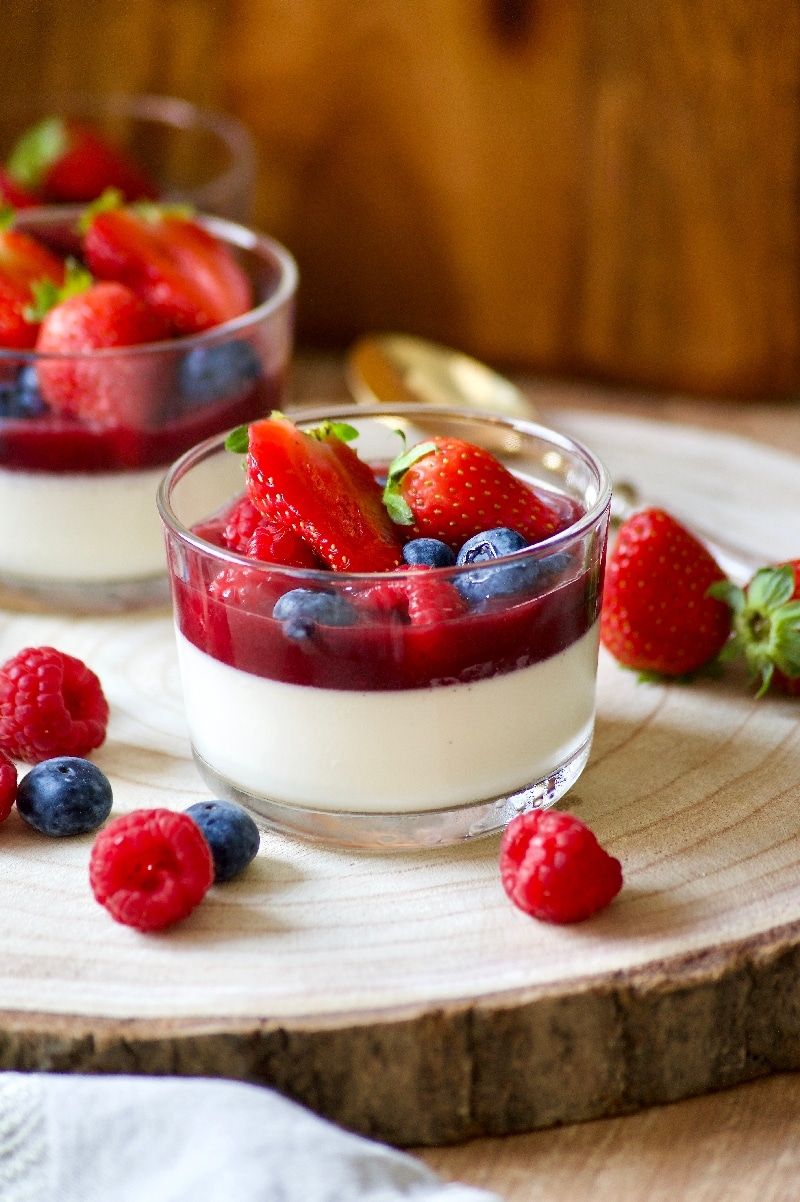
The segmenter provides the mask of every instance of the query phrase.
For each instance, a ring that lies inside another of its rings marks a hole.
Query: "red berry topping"
[[[313,549],[319,559],[336,571],[368,572],[389,570],[402,564],[400,537],[382,504],[381,491],[369,466],[346,444],[352,428],[325,421],[312,430],[301,430],[280,414],[252,424],[249,428],[249,444],[247,485],[249,497],[265,517],[279,519]]]
[[[695,671],[716,657],[730,634],[730,615],[725,603],[708,594],[711,586],[726,576],[707,549],[677,521],[661,509],[648,509],[635,514],[621,526],[607,565],[602,606],[601,637],[606,648],[621,664],[635,670],[679,677]]]
[[[118,922],[145,931],[160,930],[186,918],[204,897],[214,880],[213,860],[207,841],[189,815],[159,808],[137,810],[117,818],[98,834],[92,849],[89,869],[90,883],[96,898]]]
[[[208,585],[208,593],[213,600],[242,611],[266,616],[270,616],[276,602],[286,589],[286,580],[274,580],[265,571],[236,567],[229,567],[221,570]]]
[[[32,349],[36,342],[40,324],[32,312],[35,299],[35,286],[48,281],[54,288],[61,285],[64,277],[64,264],[42,244],[26,233],[8,227],[8,218],[0,217],[0,347],[14,349]]]
[[[17,771],[15,766],[12,762],[4,753],[0,751],[0,822],[4,821],[9,815],[16,799],[17,791]]]
[[[241,554],[246,553],[248,544],[256,528],[262,519],[262,514],[246,495],[237,502],[229,513],[222,534],[222,539],[225,547]]]
[[[50,647],[25,648],[0,667],[0,747],[13,758],[32,763],[63,755],[83,757],[104,742],[109,713],[109,708],[98,677],[81,660]]]
[[[516,477],[488,450],[459,439],[437,437],[413,447],[398,457],[390,466],[384,500],[393,519],[412,529],[411,537],[437,538],[456,551],[470,538],[490,528],[506,526],[518,532],[530,543],[540,541],[565,525],[559,513],[527,484]]]
[[[89,276],[75,285],[84,289],[64,296],[44,315],[36,343],[36,352],[63,357],[40,361],[36,369],[42,393],[48,404],[60,413],[111,426],[139,426],[158,425],[165,386],[160,377],[169,371],[168,361],[162,363],[156,355],[148,362],[137,356],[118,356],[107,359],[86,352],[139,346],[163,340],[168,332],[158,313],[125,286],[115,282],[89,283]]]
[[[265,562],[297,568],[318,569],[326,567],[307,543],[281,519],[268,519],[264,518],[254,530],[245,551],[246,556]]]
[[[578,818],[563,812],[535,810],[515,817],[508,826],[502,840],[500,856],[501,879],[506,892],[514,904],[537,919],[559,924],[582,921],[609,904],[622,887],[621,863],[599,845],[595,836]]]
[[[379,611],[396,611],[412,625],[427,625],[457,618],[466,612],[468,608],[466,601],[452,583],[441,579],[427,567],[417,566],[406,570],[402,576],[387,575],[386,580],[372,586],[359,595],[359,601]]]
[[[228,245],[185,214],[155,205],[110,208],[102,201],[88,217],[83,246],[87,265],[96,279],[117,281],[126,285],[156,310],[175,335],[194,334],[242,315],[252,307],[253,299],[249,278]]]

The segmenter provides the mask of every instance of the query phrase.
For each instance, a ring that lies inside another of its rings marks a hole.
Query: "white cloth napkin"
[[[396,1150],[346,1132],[266,1088],[222,1080],[0,1072],[0,1202],[396,1202],[500,1202],[496,1195],[458,1184],[442,1184],[424,1164]]]

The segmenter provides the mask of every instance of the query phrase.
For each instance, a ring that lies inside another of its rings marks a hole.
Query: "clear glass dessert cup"
[[[607,471],[588,450],[567,437],[524,420],[413,405],[366,409],[360,406],[291,414],[299,425],[314,426],[325,418],[349,423],[360,432],[352,446],[379,472],[400,450],[402,430],[410,444],[435,435],[458,437],[487,448],[516,474],[549,494],[569,523],[561,532],[508,557],[424,572],[457,588],[466,603],[459,615],[412,622],[399,609],[370,604],[371,591],[391,578],[393,588],[414,587],[420,571],[358,574],[281,567],[245,557],[215,544],[213,529],[243,487],[242,457],[225,449],[223,436],[211,438],[176,461],[159,489],[158,502],[166,533],[180,667],[189,729],[198,769],[214,795],[247,805],[270,827],[312,839],[358,848],[415,848],[449,844],[498,831],[520,811],[551,805],[571,787],[587,762],[593,733],[600,608],[611,488]],[[322,590],[342,604],[348,625],[280,619],[277,598],[295,588]]]
[[[47,117],[59,117],[89,122],[115,146],[132,155],[159,189],[164,202],[189,204],[198,210],[241,222],[251,221],[254,204],[258,157],[250,131],[232,116],[200,107],[180,98],[150,94],[98,93],[72,93],[50,96],[7,97],[0,106],[0,160],[5,161],[20,135]]]
[[[0,510],[7,518],[0,525],[0,602],[6,606],[92,612],[113,612],[169,603],[162,529],[156,506],[156,489],[168,466],[187,449],[218,431],[263,416],[283,403],[292,349],[296,264],[282,245],[243,226],[215,217],[198,217],[201,224],[229,245],[249,276],[257,304],[245,315],[196,335],[142,345],[68,354],[46,354],[0,348]],[[83,207],[57,206],[28,209],[17,213],[14,228],[32,233],[63,254],[77,250],[77,223]],[[75,390],[96,398],[90,419],[58,414],[46,402],[46,378],[68,379]]]

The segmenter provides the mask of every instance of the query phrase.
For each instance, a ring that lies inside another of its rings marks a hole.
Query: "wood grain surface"
[[[460,1147],[425,1150],[423,1157],[441,1176],[493,1190],[506,1202],[619,1202],[765,1202],[789,1202],[796,1197],[800,1168],[800,1148],[797,1137],[800,1122],[800,1077],[782,1075],[690,1101],[652,1109],[638,1115],[592,1122],[513,1138],[476,1140]]]
[[[228,110],[253,129],[261,152],[257,222],[292,248],[301,266],[300,329],[306,343],[344,343],[364,331],[384,327],[430,335],[492,360],[548,372],[733,396],[790,394],[800,376],[800,309],[798,231],[800,12],[787,0],[680,0],[632,7],[623,0],[401,0],[302,0],[70,0],[6,0],[0,38],[0,76],[9,92],[160,91]]]
[[[800,1013],[796,989],[800,951],[799,823],[800,747],[796,702],[754,702],[736,673],[683,688],[641,685],[602,656],[596,745],[588,769],[567,801],[623,861],[627,887],[609,910],[581,927],[561,929],[535,924],[511,908],[498,885],[495,838],[456,850],[398,856],[344,854],[265,834],[261,856],[239,881],[217,889],[182,927],[150,939],[115,925],[91,898],[85,874],[91,837],[49,843],[13,817],[3,826],[0,906],[16,920],[0,937],[0,1066],[59,1070],[209,1073],[268,1082],[350,1127],[401,1143],[435,1143],[620,1113],[800,1065]],[[86,659],[101,675],[113,708],[108,742],[94,757],[114,781],[116,810],[159,803],[182,807],[206,795],[190,759],[168,614],[91,621],[7,613],[0,629],[0,657],[30,643],[53,643]],[[615,471],[639,468],[663,501],[686,499],[687,467],[700,463],[690,500],[709,499],[708,521],[735,521],[741,538],[759,531],[774,555],[790,551],[800,502],[797,459],[741,440],[648,421],[614,420],[560,408],[558,391],[541,388],[557,423],[585,429]],[[299,373],[302,402],[335,394],[339,382],[313,363]]]

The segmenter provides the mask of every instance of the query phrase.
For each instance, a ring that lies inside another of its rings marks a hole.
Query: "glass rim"
[[[31,349],[0,348],[0,363],[11,360],[25,364],[105,361],[109,359],[182,353],[212,341],[225,340],[258,325],[293,299],[297,289],[299,272],[296,261],[290,251],[275,239],[245,225],[211,214],[197,213],[193,218],[209,232],[240,249],[271,257],[278,267],[279,276],[275,290],[267,299],[238,317],[198,333],[130,346],[105,347],[87,351],[44,353]],[[15,211],[12,229],[32,234],[39,223],[56,223],[67,224],[80,218],[87,205],[36,206]]]
[[[191,191],[202,200],[205,193],[240,189],[253,183],[257,172],[257,157],[254,139],[245,125],[230,114],[198,105],[179,97],[155,93],[101,92],[70,91],[43,95],[34,93],[18,95],[3,104],[5,113],[37,111],[43,119],[48,115],[59,116],[58,108],[62,106],[115,117],[126,116],[146,121],[159,122],[184,130],[199,127],[217,135],[230,151],[233,160],[230,166]]]
[[[333,406],[304,407],[286,414],[295,424],[360,417],[419,416],[435,417],[440,416],[487,423],[498,428],[511,428],[532,437],[542,439],[571,454],[576,454],[595,472],[598,486],[598,497],[591,507],[576,521],[557,533],[519,550],[492,560],[430,569],[449,576],[458,576],[492,567],[555,553],[565,544],[584,534],[598,524],[610,504],[612,489],[611,477],[603,462],[581,442],[554,429],[526,419],[507,416],[495,412],[420,404],[415,402],[369,405],[351,402]],[[194,550],[220,562],[220,566],[243,567],[313,583],[341,581],[343,586],[356,581],[372,584],[386,579],[386,571],[362,572],[335,572],[328,569],[291,567],[261,561],[213,544],[183,525],[173,511],[170,496],[173,488],[185,474],[220,450],[231,431],[212,436],[189,449],[174,462],[160,482],[156,499],[158,510],[166,529]],[[411,565],[391,572],[392,579],[416,574],[415,568]]]

